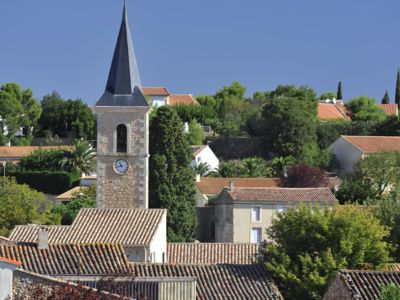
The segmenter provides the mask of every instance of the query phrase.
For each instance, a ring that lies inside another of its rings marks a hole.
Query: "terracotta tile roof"
[[[400,136],[344,136],[340,136],[347,141],[352,144],[364,153],[370,153],[386,151],[386,152],[395,151],[400,151]]]
[[[257,244],[245,243],[167,243],[168,262],[171,264],[251,264],[256,262],[259,251]]]
[[[150,244],[159,225],[166,214],[166,210],[162,209],[99,209],[86,208],[81,209],[71,226],[46,226],[49,230],[49,242],[54,244],[79,243],[116,243],[126,245],[148,245]],[[28,242],[35,243],[37,240],[37,233],[41,226],[21,225],[15,227],[10,236],[11,240],[17,242]]]
[[[184,265],[162,264],[136,264],[132,264],[134,276],[141,277],[196,277],[197,281],[196,291],[197,299],[205,299],[209,300],[218,299],[233,299],[237,300],[242,299],[252,299],[279,300],[283,299],[278,289],[270,276],[262,265],[255,264],[251,265],[234,265],[230,264],[222,265]]]
[[[220,193],[224,188],[229,186],[229,182],[234,182],[235,187],[279,187],[279,178],[221,178],[203,177],[200,182],[195,182],[196,186],[202,194],[210,195],[214,195]]]
[[[390,104],[379,104],[379,105],[384,111],[388,116],[398,116],[398,105],[394,103]]]
[[[86,275],[115,274],[124,274],[130,272],[130,267],[122,245],[99,244],[73,245],[72,244],[58,245],[49,245],[49,249],[39,250],[36,245],[32,245],[6,246],[0,246],[0,255],[9,259],[22,262],[22,267],[26,270],[44,275],[73,275],[77,274]]]
[[[192,152],[193,157],[195,157],[204,150],[207,146],[208,145],[194,145],[196,146],[191,146]]]
[[[230,201],[258,201],[262,202],[291,203],[303,202],[308,203],[326,203],[333,204],[337,202],[337,200],[329,188],[278,188],[235,188],[232,190],[225,189],[224,192],[226,192]]]
[[[17,266],[21,266],[22,264],[22,262],[15,260],[11,259],[1,256],[1,253],[0,256],[0,261],[5,262],[9,264],[12,264]]]
[[[14,160],[18,160],[19,158],[30,155],[30,154],[36,150],[43,149],[43,150],[56,149],[67,149],[70,147],[66,146],[13,146],[9,147],[5,146],[0,146],[0,159]]]
[[[78,192],[82,190],[82,188],[86,188],[85,187],[77,186],[73,188],[56,197],[56,199],[63,200],[71,200],[75,194],[80,193]]]
[[[148,96],[169,96],[170,94],[166,87],[143,87],[143,93]]]
[[[229,182],[233,182],[235,187],[272,187],[279,187],[280,183],[278,178],[223,178],[203,177],[200,182],[194,182],[200,193],[207,195],[214,195],[218,194],[225,188],[229,186]],[[335,176],[333,177],[329,177],[329,187],[332,188],[336,186],[340,187],[343,181],[339,177]]]
[[[400,285],[400,272],[380,271],[372,271],[368,270],[364,271],[360,270],[339,270],[337,276],[342,282],[350,293],[352,298],[352,299],[369,300],[375,300],[379,298],[381,287],[390,283],[395,283],[396,285]]]
[[[172,106],[180,104],[191,105],[199,105],[198,101],[196,99],[192,94],[171,94],[168,98],[167,103]]]
[[[317,108],[318,114],[318,119],[321,120],[330,120],[339,119],[350,120],[350,118],[347,113],[344,105],[343,104],[323,103],[318,103],[318,110]]]

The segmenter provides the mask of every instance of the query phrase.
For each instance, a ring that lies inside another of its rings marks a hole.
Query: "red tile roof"
[[[279,178],[221,178],[203,177],[200,182],[195,182],[196,187],[199,189],[200,193],[208,195],[214,195],[220,193],[224,188],[229,186],[229,182],[233,182],[236,187],[279,187]]]
[[[398,116],[398,105],[394,103],[390,104],[379,104],[379,105],[384,111],[388,116]]]
[[[141,263],[143,264],[134,263],[132,265],[134,276],[139,277],[194,277],[197,279],[196,286],[196,299],[201,300],[205,299],[210,300],[219,299],[233,299],[238,300],[243,299],[283,300],[282,296],[270,275],[263,266],[258,264],[246,265],[220,264],[222,265],[198,265],[150,264]]]
[[[8,159],[6,160],[13,159],[18,159],[22,157],[30,155],[30,154],[36,150],[43,149],[43,150],[58,149],[67,149],[70,147],[66,146],[13,146],[9,147],[5,146],[0,146],[0,160],[3,159]]]
[[[387,152],[400,151],[400,136],[340,136],[345,140],[352,144],[364,153]]]
[[[148,96],[169,96],[170,94],[166,87],[143,87],[143,93]]]
[[[167,104],[172,106],[180,104],[191,105],[199,105],[198,101],[196,99],[193,95],[189,94],[172,94],[168,97]]]
[[[18,266],[21,266],[22,264],[22,262],[15,260],[4,257],[0,255],[0,261],[4,262]]]
[[[318,103],[318,119],[321,120],[333,120],[337,119],[350,120],[350,119],[344,105],[343,104],[323,103]]]
[[[220,193],[224,188],[229,186],[229,182],[233,182],[235,187],[279,187],[280,185],[279,178],[223,178],[203,177],[200,182],[194,182],[200,193],[207,195],[215,195]],[[336,176],[332,177],[329,177],[329,187],[332,188],[338,187],[342,184],[342,180]]]
[[[380,291],[382,287],[390,283],[393,283],[400,286],[400,272],[361,270],[339,270],[335,280],[340,280],[343,284],[351,296],[351,299],[368,300],[376,300],[380,298]],[[324,297],[327,297],[330,291],[328,290]]]
[[[11,261],[17,260],[22,262],[22,266],[26,270],[44,275],[73,275],[80,274],[84,275],[117,274],[129,273],[131,270],[122,245],[99,244],[73,245],[72,244],[60,245],[49,245],[48,249],[43,250],[39,250],[35,244],[27,244],[16,246],[0,246],[0,257],[4,257]]]
[[[112,243],[126,245],[150,245],[159,225],[166,214],[166,210],[162,209],[105,209],[83,208],[79,212],[71,226],[47,226],[49,234],[49,242],[55,244],[78,243]],[[37,232],[42,227],[33,225],[16,225],[10,235],[11,241],[20,242],[36,243],[37,239]]]
[[[168,259],[168,263],[173,264],[251,264],[256,262],[259,251],[257,244],[245,243],[168,243],[167,247]]]
[[[301,202],[308,203],[326,203],[333,204],[337,202],[337,200],[329,188],[235,188],[232,190],[225,189],[229,199],[232,201],[266,202],[287,203],[297,203]]]

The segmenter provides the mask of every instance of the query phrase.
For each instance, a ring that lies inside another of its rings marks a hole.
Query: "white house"
[[[192,160],[191,166],[194,168],[198,167],[199,165],[203,163],[207,164],[209,168],[209,172],[212,171],[217,170],[219,167],[219,160],[218,158],[211,149],[208,145],[197,145],[192,147],[191,146],[193,155]]]
[[[13,282],[13,274],[14,270],[15,270],[23,264],[21,262],[5,258],[0,256],[0,300],[10,299],[12,298]]]
[[[346,136],[342,135],[333,143],[329,147],[334,153],[339,164],[339,175],[342,176],[352,171],[360,159],[371,153],[382,152],[396,152],[400,151],[400,137],[396,136]]]

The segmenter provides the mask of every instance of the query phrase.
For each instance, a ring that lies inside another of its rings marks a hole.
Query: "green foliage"
[[[396,188],[400,179],[400,152],[379,152],[370,154],[360,161],[357,167],[358,167],[363,178],[369,180],[371,185],[373,189],[377,191],[378,195],[382,195],[386,188],[391,187]]]
[[[373,187],[372,183],[370,179],[364,177],[362,173],[358,168],[356,170],[348,174],[340,187],[339,191],[336,192],[336,196],[340,203],[340,204],[349,203],[353,203],[364,204],[377,201],[376,200],[379,196],[377,191]]]
[[[70,189],[78,184],[80,179],[80,173],[71,173],[63,171],[45,171],[23,170],[16,170],[14,171],[8,172],[8,176],[15,177],[17,182],[20,184],[27,184],[32,188],[38,191],[48,194],[57,195],[66,191]]]
[[[176,112],[183,122],[191,122],[192,120],[196,120],[202,124],[206,124],[208,120],[212,120],[216,118],[215,103],[211,104],[208,102],[202,102],[205,104],[197,105],[190,105],[180,104],[172,107]]]
[[[271,162],[273,168],[275,172],[275,174],[280,174],[283,172],[285,167],[289,167],[295,165],[297,161],[295,157],[291,156],[284,157],[280,156],[282,157],[275,157]]]
[[[381,288],[381,292],[379,298],[379,300],[396,300],[400,299],[400,286],[399,286],[394,283],[390,283],[386,285],[383,285]]]
[[[336,99],[341,100],[343,100],[342,89],[342,82],[340,81],[339,80],[337,92]]]
[[[22,90],[17,83],[6,83],[8,84],[3,84],[0,90],[0,108],[2,123],[6,124],[8,129],[8,133],[6,137],[1,123],[0,134],[6,142],[11,138],[20,127],[24,128],[24,133],[29,139],[32,135],[31,127],[36,126],[38,118],[41,116],[42,110],[39,102],[33,98],[33,94],[30,89]]]
[[[382,99],[381,103],[384,104],[388,104],[390,103],[390,99],[387,89],[386,91],[383,98]]]
[[[53,215],[50,213],[51,203],[47,200],[43,194],[32,189],[25,185],[17,184],[15,180],[11,178],[0,178],[0,236],[7,236],[15,225],[23,225],[35,222],[39,222],[42,224],[57,224],[59,221],[57,215]]]
[[[381,121],[385,120],[387,117],[386,113],[382,109],[382,108],[375,104],[375,99],[366,97],[362,96],[351,100],[346,104],[345,103],[346,108],[351,112],[351,119],[354,121],[364,121],[368,122]]]
[[[51,95],[44,96],[41,103],[42,105],[43,112],[38,122],[40,126],[42,135],[44,135],[44,131],[51,131],[52,135],[56,135],[60,137],[67,137],[69,134],[78,139],[84,138],[82,139],[89,140],[96,139],[96,119],[93,113],[87,104],[83,103],[81,99],[64,101],[57,92],[53,91]]]
[[[44,171],[44,170],[51,171],[61,171],[60,161],[66,156],[67,152],[66,150],[58,149],[38,149],[29,155],[21,158],[19,162],[19,167],[20,165],[21,170],[29,170],[33,171],[37,170]]]
[[[96,152],[87,141],[81,140],[74,140],[73,147],[71,151],[66,153],[66,155],[60,162],[62,168],[74,172],[80,173],[84,173],[85,175],[89,175],[95,168],[95,160]]]
[[[249,157],[242,160],[229,160],[220,162],[218,170],[214,171],[209,174],[210,177],[217,177],[230,178],[235,177],[244,178],[271,177],[275,175],[274,169],[270,162],[268,162],[261,158],[257,157]]]
[[[315,142],[313,143],[305,144],[301,149],[298,160],[299,162],[312,167],[321,168],[327,170],[331,168],[334,158],[333,152],[328,149],[321,150]]]
[[[378,210],[377,208],[376,213],[376,217],[380,220],[383,225],[387,226],[390,230],[390,234],[387,240],[394,245],[400,246],[400,194],[398,190],[395,192],[391,193],[391,195],[385,199],[379,202]],[[396,249],[398,251],[393,251],[392,255],[396,257],[396,261],[399,262],[400,260],[400,252]]]
[[[395,103],[399,105],[400,107],[400,68],[397,73],[396,87],[395,94]]]
[[[316,142],[317,106],[317,102],[313,101],[307,101],[288,98],[284,97],[285,98],[276,98],[271,100],[267,100],[263,110],[263,115],[264,127],[267,128],[266,135],[267,140],[270,145],[271,151],[278,155],[283,156],[291,155],[298,156],[301,152],[304,145]]]
[[[325,92],[327,93],[323,93],[319,96],[319,100],[335,99],[334,98],[336,99],[337,95],[337,94],[333,92]]]
[[[265,100],[270,100],[278,98],[287,98],[299,100],[312,102],[316,102],[317,99],[315,91],[310,88],[306,86],[301,86],[297,88],[296,86],[292,85],[279,85],[274,91],[258,92],[254,93],[254,98]]]
[[[79,212],[81,208],[96,208],[96,186],[92,185],[87,187],[82,187],[78,192],[74,194],[72,199],[66,204],[60,204],[53,207],[52,212],[53,213],[61,216],[61,225],[68,225],[72,224],[72,223]]]
[[[272,241],[266,244],[266,250],[264,259],[266,267],[273,275],[281,285],[281,290],[284,295],[285,299],[320,299],[328,284],[334,277],[337,270],[342,268],[353,269],[359,269],[368,264],[369,267],[378,267],[388,262],[390,246],[384,240],[389,233],[368,210],[351,207],[344,209],[323,209],[301,206],[297,209],[293,208],[284,213],[279,213],[276,219],[272,220],[272,225],[267,231]]]
[[[174,110],[166,106],[157,109],[156,114],[152,120],[150,127],[150,169],[149,192],[150,206],[154,208],[168,208],[167,229],[168,240],[174,242],[183,242],[193,240],[196,226],[195,204],[194,193],[193,172],[190,166],[192,153],[188,142],[183,131],[183,124]]]
[[[203,177],[208,173],[210,172],[210,167],[207,163],[203,162],[199,163],[194,169],[195,173]]]
[[[190,121],[189,126],[189,132],[187,135],[188,140],[190,145],[202,145],[205,138],[204,130],[203,129],[199,123],[197,123],[196,119],[194,119]]]

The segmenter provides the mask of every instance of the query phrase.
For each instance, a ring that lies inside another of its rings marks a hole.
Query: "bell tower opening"
[[[127,129],[126,125],[122,124],[119,124],[116,129],[116,136],[117,140],[116,147],[116,152],[119,153],[127,153]]]

